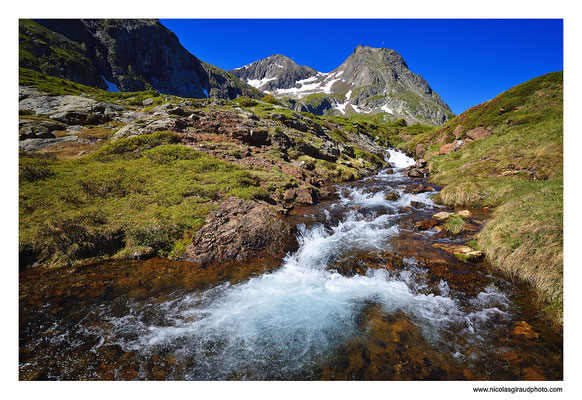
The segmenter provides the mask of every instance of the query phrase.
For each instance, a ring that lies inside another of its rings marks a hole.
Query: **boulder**
[[[418,143],[415,148],[415,154],[417,159],[422,159],[424,156],[426,152],[426,145],[423,143]]]
[[[451,217],[452,215],[452,213],[443,211],[444,212],[440,212],[433,215],[432,218],[439,221],[445,221]]]
[[[436,243],[431,246],[437,248],[438,248],[452,254],[461,261],[466,262],[476,262],[484,258],[485,254],[479,250],[475,250],[468,246],[449,243]]]
[[[189,125],[186,119],[172,118],[168,116],[162,117],[157,117],[146,119],[139,119],[129,123],[117,131],[114,135],[114,140],[140,135],[163,131],[182,132]]]
[[[470,218],[472,217],[472,213],[468,210],[463,210],[455,213],[455,214],[466,218]]]
[[[319,189],[319,200],[332,200],[338,197],[336,191],[331,188],[327,187],[324,186]]]
[[[395,201],[399,199],[400,197],[400,195],[398,191],[394,191],[387,193],[385,196],[385,200],[391,201]]]
[[[438,154],[441,155],[447,154],[456,148],[456,142],[451,142],[453,143],[446,144],[440,147]]]
[[[168,114],[173,115],[181,116],[185,116],[189,115],[189,112],[181,106],[179,105],[172,107],[167,110]]]
[[[457,125],[454,130],[453,133],[455,137],[457,140],[462,138],[464,130],[465,129],[463,125]]]
[[[417,169],[412,169],[403,174],[407,177],[414,178],[424,178],[425,175],[424,174],[421,170]]]
[[[27,139],[19,141],[19,148],[23,151],[27,152],[31,152],[36,151],[44,147],[60,143],[72,142],[76,142],[78,140],[78,136],[74,135],[67,135],[69,136],[55,137],[57,138],[35,139]]]
[[[293,200],[295,198],[296,194],[296,193],[295,189],[289,188],[291,189],[288,189],[284,192],[283,199],[285,202],[289,202]]]
[[[301,187],[297,189],[297,193],[296,202],[302,204],[312,205],[317,203],[318,202],[318,198],[317,194],[314,189],[311,188],[307,186],[301,186]]]
[[[425,185],[419,184],[415,184],[417,185],[411,185],[407,186],[404,190],[405,193],[422,193],[433,190],[434,189],[430,187]]]
[[[486,129],[482,127],[478,127],[470,130],[466,133],[466,136],[474,141],[481,140],[491,135],[492,133]]]
[[[56,136],[52,132],[56,130],[66,130],[66,125],[56,121],[48,120],[26,119],[19,119],[19,140],[32,139],[42,139],[53,138]]]
[[[189,260],[197,263],[203,267],[207,267],[214,264],[234,260],[243,261],[252,257],[256,257],[266,254],[281,257],[297,247],[293,228],[267,206],[257,202],[249,201],[234,197],[228,197],[220,203],[218,209],[210,213],[207,217],[204,225],[197,233],[188,247],[186,252]]]
[[[83,96],[65,95],[51,96],[34,92],[28,95],[19,102],[19,109],[32,111],[36,115],[40,114],[47,115],[52,119],[72,125],[77,124],[96,124],[109,121],[120,114],[119,113],[126,110],[124,107],[107,102],[100,102]]]
[[[423,159],[420,159],[416,161],[415,166],[417,168],[422,168],[426,167],[427,163],[427,161]]]

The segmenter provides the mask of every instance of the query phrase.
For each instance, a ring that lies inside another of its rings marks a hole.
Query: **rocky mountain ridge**
[[[235,75],[261,90],[267,91],[280,98],[288,98],[294,109],[320,114],[348,115],[356,113],[363,114],[384,114],[391,119],[403,118],[410,123],[421,122],[439,126],[452,116],[451,110],[421,76],[411,72],[403,58],[392,49],[366,47],[360,45],[354,51],[339,67],[328,73],[319,72],[311,68],[298,65],[289,58],[279,55],[271,56],[231,71]]]
[[[161,93],[193,98],[215,97],[233,99],[240,96],[260,98],[262,93],[227,72],[203,62],[188,52],[180,43],[176,35],[162,25],[157,19],[39,19],[35,20],[19,20],[19,66],[86,85],[113,91],[131,91],[156,90]]]

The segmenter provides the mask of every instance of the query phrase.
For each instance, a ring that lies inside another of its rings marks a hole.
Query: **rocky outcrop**
[[[205,224],[196,234],[191,245],[187,249],[187,255],[190,260],[199,264],[204,268],[216,263],[236,260],[241,261],[251,257],[256,257],[267,254],[280,257],[297,246],[293,228],[278,216],[267,206],[263,204],[238,198],[230,197],[222,201],[216,211],[210,213],[206,219]]]
[[[463,125],[457,125],[453,131],[456,141],[457,140],[461,139],[463,136],[464,129],[465,129]]]
[[[67,125],[56,121],[49,120],[29,119],[23,118],[19,120],[19,140],[32,139],[46,139],[55,137],[53,131],[66,129]]]
[[[108,102],[99,102],[93,99],[81,96],[65,95],[47,95],[36,90],[26,87],[20,87],[20,93],[19,110],[28,112],[34,115],[44,115],[52,119],[68,125],[74,125],[97,124],[107,122],[112,120],[119,116],[121,112],[126,111],[125,107]]]

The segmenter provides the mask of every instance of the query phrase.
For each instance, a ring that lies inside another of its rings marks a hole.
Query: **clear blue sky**
[[[174,32],[184,47],[201,60],[227,70],[241,66],[277,53],[285,55],[302,65],[307,65],[321,72],[329,72],[341,64],[359,44],[393,49],[403,56],[411,71],[421,75],[452,109],[456,114],[494,97],[501,92],[524,81],[549,72],[563,70],[563,20],[474,20],[430,20],[380,19],[374,20],[304,19],[220,20],[216,19],[196,20],[161,19],[162,24]]]

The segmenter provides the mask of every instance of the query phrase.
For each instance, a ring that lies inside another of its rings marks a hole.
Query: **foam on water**
[[[86,334],[100,337],[95,343],[92,352],[103,346],[117,345],[148,358],[172,355],[181,367],[174,379],[278,379],[305,378],[317,363],[328,357],[343,343],[362,335],[361,318],[364,309],[372,304],[380,306],[385,313],[402,312],[421,328],[426,339],[453,354],[463,352],[443,337],[443,332],[463,332],[478,341],[482,339],[478,333],[494,318],[507,318],[507,298],[493,286],[469,301],[470,307],[460,304],[444,280],[429,291],[424,270],[416,266],[415,259],[405,259],[405,268],[397,272],[369,269],[366,275],[344,276],[329,268],[342,257],[361,252],[379,252],[388,249],[388,240],[399,232],[397,214],[376,212],[375,207],[394,208],[409,205],[411,201],[424,202],[428,207],[433,205],[427,194],[402,193],[397,201],[385,200],[385,193],[393,189],[382,182],[385,174],[374,177],[381,183],[377,192],[366,193],[362,188],[345,188],[338,203],[343,207],[357,205],[360,209],[348,209],[338,221],[331,223],[330,213],[325,209],[327,225],[299,226],[299,249],[286,257],[280,269],[234,285],[225,283],[207,290],[170,296],[171,300],[146,304],[142,301],[128,304],[123,313],[117,315],[110,306],[101,305],[95,310],[103,324],[86,326]],[[404,168],[414,162],[401,152],[390,150],[390,161],[396,169]],[[66,335],[53,338],[61,343],[71,339]],[[400,170],[393,174],[402,177]]]
[[[108,318],[112,327],[107,342],[116,342],[128,350],[143,352],[171,351],[189,361],[187,379],[224,379],[236,377],[262,379],[293,376],[327,355],[342,343],[358,334],[358,317],[369,302],[381,305],[385,313],[403,311],[422,328],[428,340],[438,342],[442,331],[454,325],[471,332],[493,314],[502,316],[506,300],[502,294],[492,289],[474,299],[475,310],[465,312],[451,295],[446,282],[438,284],[438,294],[422,292],[427,286],[413,260],[406,260],[408,268],[396,274],[381,270],[371,270],[364,276],[347,277],[326,268],[343,255],[356,251],[379,251],[387,249],[387,240],[398,233],[397,215],[366,213],[350,210],[335,226],[328,227],[318,224],[311,227],[299,226],[299,249],[285,258],[283,266],[275,272],[267,273],[236,285],[224,284],[201,293],[193,293],[165,303],[151,305],[153,312],[166,316],[162,322],[150,323],[143,315],[143,310],[118,318]],[[412,200],[433,205],[427,194],[403,194],[395,203],[384,199],[385,192],[367,193],[357,188],[348,188],[342,195],[340,203],[358,204],[362,207],[399,207],[409,205]],[[390,161],[399,169],[412,162],[401,152],[391,151]]]
[[[410,157],[406,156],[404,152],[394,149],[389,149],[388,151],[389,157],[388,161],[391,163],[394,168],[402,169],[410,166],[415,165],[415,160]]]

